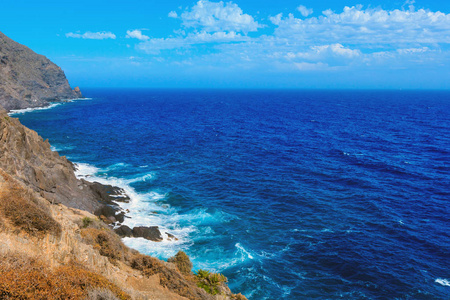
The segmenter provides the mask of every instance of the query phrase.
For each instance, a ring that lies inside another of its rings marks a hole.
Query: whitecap
[[[253,260],[254,258],[240,243],[236,243],[235,246],[238,250],[238,252],[243,254],[243,255],[248,257],[248,258]]]
[[[439,278],[434,281],[437,283],[438,283],[443,286],[449,286],[450,288],[450,280],[446,279]]]
[[[34,111],[41,110],[45,110],[53,108],[62,104],[62,103],[57,102],[59,103],[51,103],[50,105],[43,107],[28,108],[22,109],[12,110],[7,114],[10,116],[21,114],[23,114]]]
[[[91,177],[98,173],[100,170],[100,169],[92,165],[84,163],[74,163],[75,167],[75,173],[76,177],[80,179],[82,178]]]

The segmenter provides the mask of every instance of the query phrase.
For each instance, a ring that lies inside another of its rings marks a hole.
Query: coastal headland
[[[66,158],[51,150],[48,140],[44,140],[34,131],[22,125],[19,120],[8,115],[11,110],[46,106],[52,102],[69,100],[82,97],[80,88],[71,88],[62,70],[48,59],[13,41],[0,32],[0,262],[0,298],[5,299],[246,299],[243,295],[232,293],[226,284],[227,280],[223,275],[201,270],[194,273],[189,258],[184,252],[180,252],[166,262],[140,253],[125,246],[119,236],[142,237],[157,242],[162,239],[160,230],[154,226],[129,228],[121,225],[126,215],[117,202],[130,200],[121,188],[77,178],[75,174],[76,166]]]

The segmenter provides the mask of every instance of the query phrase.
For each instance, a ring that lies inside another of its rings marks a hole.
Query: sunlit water
[[[225,273],[233,290],[242,292],[251,299],[450,299],[449,177],[450,145],[450,92],[302,91],[224,91],[108,90],[84,90],[89,99],[17,115],[23,123],[49,139],[55,150],[79,164],[78,176],[91,175],[90,179],[124,187],[133,200],[124,207],[131,209],[127,225],[159,225],[163,231],[179,237],[178,241],[151,242],[141,239],[124,239],[125,243],[143,252],[166,259],[181,249],[187,252],[194,262],[194,269],[209,269]]]

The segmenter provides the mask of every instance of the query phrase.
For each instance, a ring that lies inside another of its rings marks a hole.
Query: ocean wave
[[[443,286],[447,286],[450,287],[450,280],[446,279],[438,278],[434,281],[437,283],[438,283]]]
[[[15,115],[22,114],[39,110],[47,110],[58,106],[62,104],[62,103],[57,102],[59,103],[51,103],[50,105],[43,107],[28,108],[22,109],[12,110],[7,114],[11,116]]]
[[[230,216],[217,212],[214,214],[207,213],[206,210],[195,210],[182,215],[168,204],[159,203],[159,201],[166,199],[167,195],[156,191],[152,191],[145,193],[138,192],[130,184],[148,178],[153,178],[149,174],[130,179],[113,177],[106,177],[102,175],[102,169],[86,163],[76,163],[76,177],[94,181],[103,184],[121,187],[130,198],[130,203],[120,203],[121,208],[131,211],[127,215],[123,224],[132,228],[138,226],[158,226],[162,234],[163,238],[163,242],[155,242],[139,238],[124,238],[123,241],[128,246],[144,253],[165,259],[174,255],[180,250],[186,250],[193,242],[190,236],[193,232],[198,232],[197,226],[204,223],[214,223],[216,219],[229,220]],[[178,240],[170,239],[166,232],[175,236]],[[123,165],[115,164],[114,167],[123,167]]]
[[[90,100],[92,100],[92,98],[78,98],[74,99],[63,99],[63,101],[61,102],[51,102],[48,106],[40,107],[28,108],[22,109],[12,110],[7,114],[11,116],[22,114],[23,114],[35,111],[52,109],[53,108],[61,105],[65,103],[77,101]]]

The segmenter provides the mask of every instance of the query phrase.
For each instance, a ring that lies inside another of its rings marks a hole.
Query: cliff
[[[72,90],[64,73],[60,68],[44,56],[37,54],[27,47],[12,40],[0,32],[0,106],[3,106],[6,110],[19,109],[44,106],[53,101],[59,101],[67,99],[73,99],[83,97],[78,87]]]
[[[43,197],[53,203],[61,203],[67,206],[88,211],[93,213],[104,205],[95,192],[90,187],[88,183],[78,180],[74,173],[74,165],[64,157],[60,157],[58,153],[52,151],[48,142],[43,140],[36,132],[27,128],[20,123],[18,119],[9,117],[6,111],[0,108],[0,167],[15,178],[21,181],[28,187],[39,193]]]

